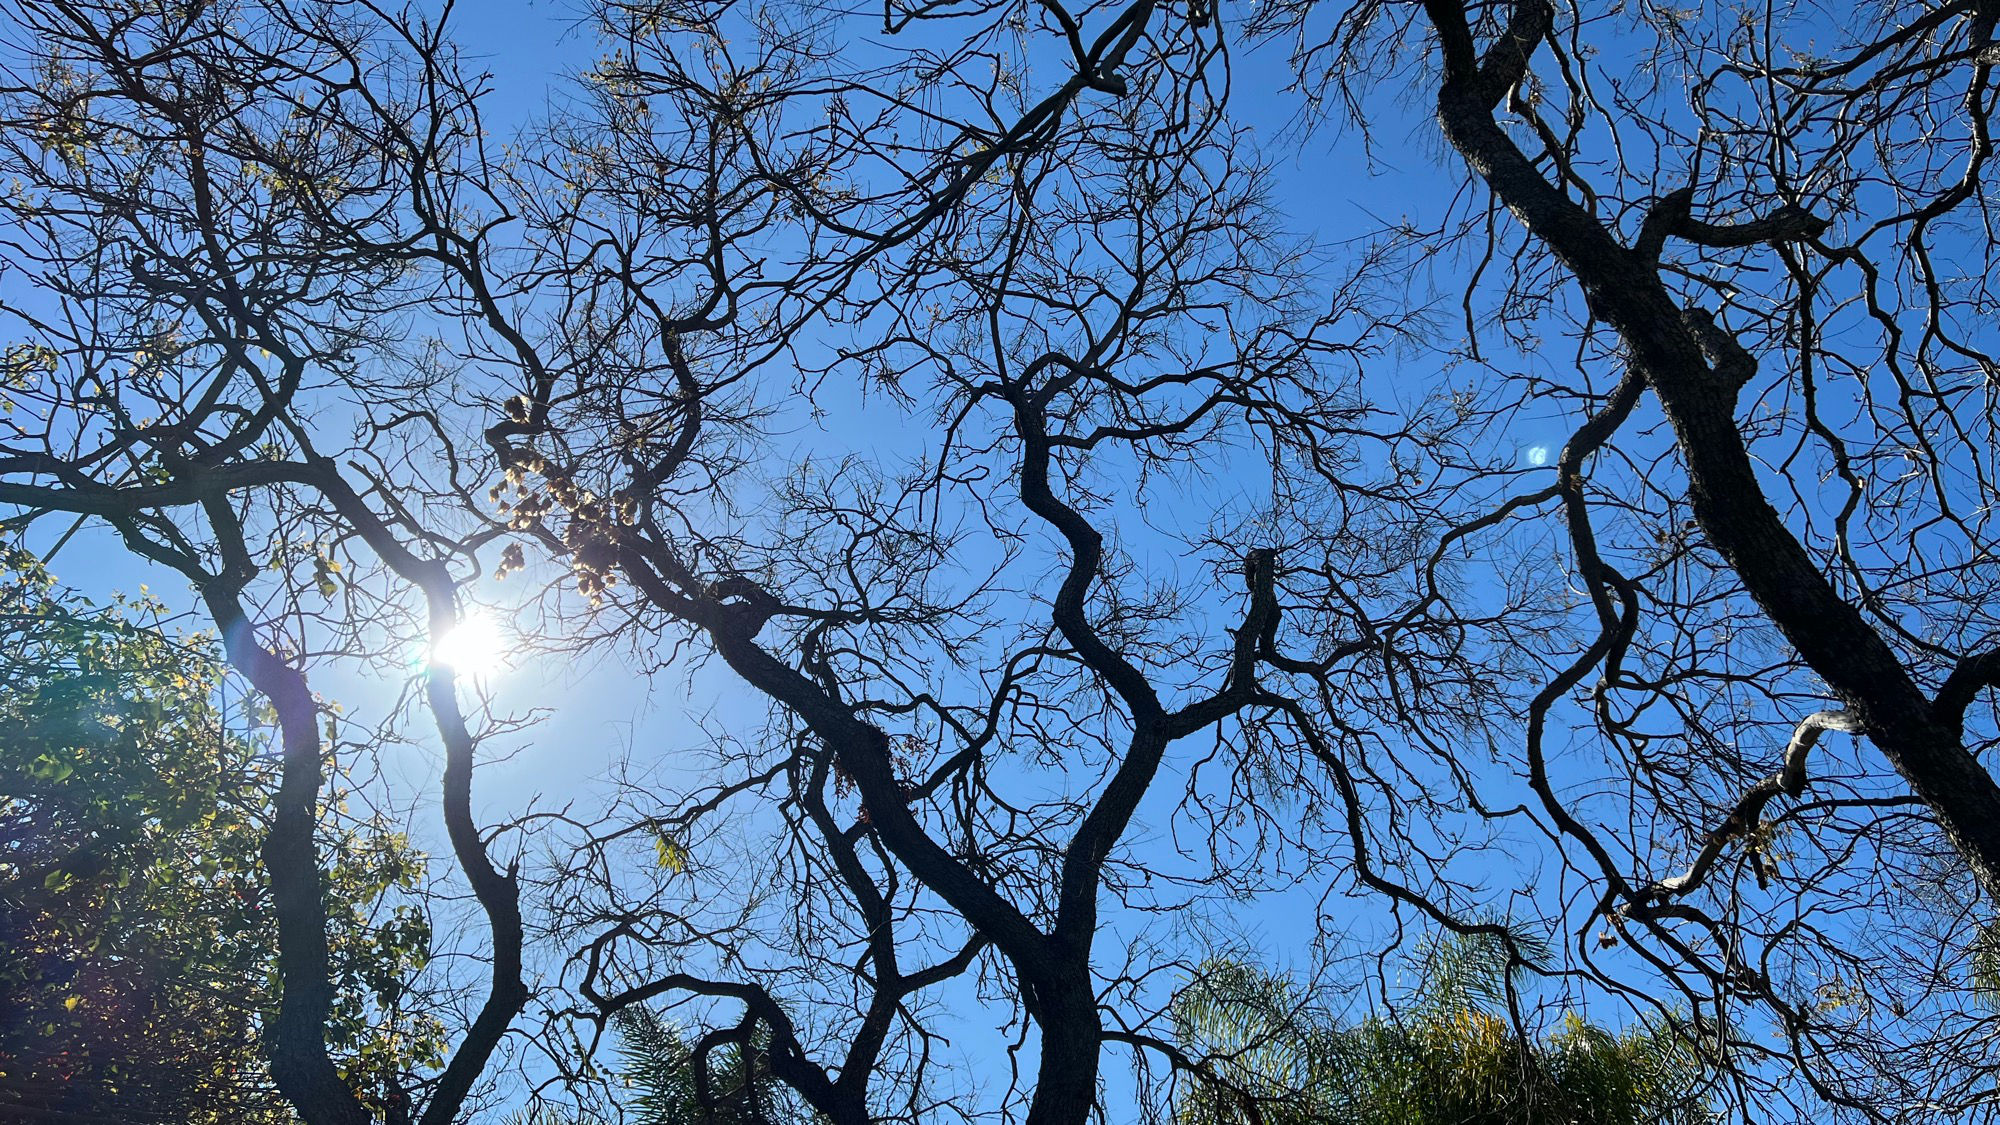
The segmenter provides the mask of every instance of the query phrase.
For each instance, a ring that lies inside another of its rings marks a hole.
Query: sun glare
[[[510,652],[509,640],[498,623],[485,613],[477,610],[468,613],[450,630],[434,640],[430,652],[430,662],[450,669],[455,675],[482,678],[504,671],[508,665]]]

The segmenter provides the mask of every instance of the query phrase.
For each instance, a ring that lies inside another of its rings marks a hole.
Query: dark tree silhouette
[[[1810,1096],[1867,1115],[1950,1114],[1986,1103],[1992,1023],[1975,971],[2000,877],[2000,790],[1982,762],[1993,724],[1991,247],[1985,193],[1995,13],[1978,3],[1851,13],[1426,4],[889,3],[865,14],[749,0],[605,0],[579,9],[603,53],[533,124],[488,136],[483,77],[457,54],[451,13],[344,0],[54,0],[10,5],[0,119],[8,416],[0,425],[0,495],[10,527],[41,543],[82,519],[191,586],[236,671],[276,712],[283,762],[261,851],[277,917],[283,1001],[267,1029],[275,1083],[310,1125],[489,1113],[501,1068],[588,1095],[600,1039],[622,1011],[665,1011],[691,1028],[696,1063],[735,1059],[829,1122],[1004,1118],[1063,1125],[1232,1095],[1227,1073],[1192,1064],[1170,1013],[1175,983],[1216,964],[1240,901],[1287,898],[1355,999],[1412,931],[1491,942],[1512,965],[1682,1035],[1721,1098],[1763,1113]],[[471,779],[517,724],[437,659],[412,691],[445,751],[436,805],[453,864],[422,895],[477,911],[437,941],[429,985],[452,1020],[449,1056],[376,1095],[334,1065],[326,857],[313,832],[330,741],[320,677],[383,667],[501,595],[531,643],[569,658],[625,653],[657,687],[698,690],[677,746],[635,746],[608,805],[572,799],[482,825]],[[1290,147],[1350,125],[1365,156],[1405,124],[1440,139],[1475,186],[1424,219],[1376,229],[1278,204],[1300,194],[1255,140],[1275,111]],[[972,1007],[1006,1039],[1005,1064],[959,1070],[949,1041]],[[1552,466],[1516,462],[1509,427],[1559,416],[1571,430]],[[1107,1105],[1110,1057],[1138,1066],[1137,1108]],[[1531,1051],[1532,1023],[1510,991],[1508,1042]],[[1557,932],[1561,956],[1532,957],[1527,932]]]
[[[1985,178],[1991,155],[1995,10],[1984,3],[1772,10],[1566,7],[1533,3],[1276,5],[1258,20],[1291,48],[1300,91],[1366,114],[1391,90],[1432,107],[1437,131],[1484,192],[1424,237],[1462,252],[1463,361],[1531,374],[1494,385],[1503,401],[1562,400],[1577,417],[1549,487],[1512,503],[1561,517],[1573,579],[1587,599],[1590,633],[1527,701],[1523,765],[1544,824],[1591,887],[1588,909],[1570,922],[1583,961],[1626,938],[1751,1053],[1789,1055],[1819,1096],[1860,1111],[1931,1118],[1987,1104],[1989,1012],[1967,988],[2000,885],[2000,789],[1989,770],[1996,640],[1991,542],[1994,240]],[[1566,788],[1550,763],[1562,741],[1600,746],[1614,778],[1610,807]],[[1777,1016],[1775,1035],[1750,1031],[1746,1002]],[[1827,732],[1857,734],[1871,753],[1845,754]]]

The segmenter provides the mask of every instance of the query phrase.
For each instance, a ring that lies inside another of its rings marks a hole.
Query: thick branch
[[[325,1033],[333,1002],[324,879],[318,860],[315,837],[319,796],[324,782],[318,708],[302,673],[257,641],[233,584],[221,578],[201,584],[201,593],[222,634],[227,658],[272,705],[279,723],[282,752],[281,778],[271,823],[262,851],[278,927],[278,963],[281,988],[280,1007],[270,1032],[269,1058],[274,1081],[308,1125],[367,1125],[373,1118],[335,1067],[326,1050]]]
[[[1765,217],[1735,224],[1716,224],[1695,219],[1691,212],[1694,195],[1693,187],[1683,187],[1659,199],[1648,212],[1644,220],[1635,250],[1646,261],[1657,261],[1668,237],[1676,237],[1703,247],[1722,249],[1795,241],[1816,237],[1827,229],[1829,223],[1799,206],[1787,204]]]
[[[1692,891],[1704,882],[1729,842],[1755,832],[1765,805],[1781,793],[1794,798],[1802,793],[1808,780],[1806,762],[1809,752],[1826,730],[1857,733],[1862,729],[1854,713],[1844,710],[1815,712],[1799,723],[1786,749],[1780,771],[1759,781],[1744,793],[1724,822],[1706,836],[1703,848],[1685,873],[1655,883],[1641,891],[1641,899],[1665,899]]]

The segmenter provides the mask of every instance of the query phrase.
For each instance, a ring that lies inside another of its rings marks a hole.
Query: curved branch
[[[1665,899],[1693,891],[1704,882],[1729,842],[1755,832],[1767,802],[1782,794],[1795,798],[1802,794],[1808,780],[1806,762],[1809,752],[1824,732],[1832,730],[1859,734],[1863,729],[1857,716],[1849,710],[1827,710],[1814,713],[1799,722],[1785,751],[1781,770],[1749,787],[1723,822],[1706,835],[1703,848],[1685,873],[1653,883],[1639,891],[1640,900]]]

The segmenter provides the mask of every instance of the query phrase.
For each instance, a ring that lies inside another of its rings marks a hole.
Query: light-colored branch
[[[1856,714],[1844,709],[1815,712],[1799,722],[1786,749],[1781,771],[1761,780],[1744,793],[1727,819],[1706,837],[1702,849],[1686,873],[1648,885],[1641,898],[1663,900],[1692,891],[1702,884],[1730,841],[1754,832],[1765,804],[1780,794],[1796,797],[1802,793],[1808,781],[1806,758],[1822,734],[1829,730],[1860,734],[1861,724]]]

